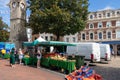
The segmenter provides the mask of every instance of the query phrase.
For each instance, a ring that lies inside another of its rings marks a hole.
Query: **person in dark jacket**
[[[15,49],[13,47],[10,53],[10,66],[12,67],[16,67],[14,66],[15,64]]]

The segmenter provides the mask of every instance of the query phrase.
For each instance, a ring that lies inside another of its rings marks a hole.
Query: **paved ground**
[[[17,64],[15,68],[11,68],[9,65],[9,61],[5,60],[0,60],[0,80],[65,80],[64,78],[64,74],[61,74],[61,73],[50,70],[43,68],[38,69],[33,67],[18,65]],[[120,71],[120,57],[116,57],[118,58],[112,58],[112,60],[107,63],[109,64],[103,63],[95,63],[95,66],[89,66],[92,67],[98,74],[102,75],[103,79],[104,80],[120,80],[120,75],[119,77]]]
[[[0,80],[65,80],[64,77],[64,75],[53,71],[42,68],[39,69],[31,67],[20,65],[16,65],[15,68],[10,67],[9,65],[9,61],[5,60],[0,60]]]
[[[112,57],[112,60],[107,63],[109,64],[103,63],[95,63],[96,66],[91,66],[96,72],[97,73],[101,75],[102,75],[103,79],[104,80],[120,80],[120,57],[115,57],[117,58]]]

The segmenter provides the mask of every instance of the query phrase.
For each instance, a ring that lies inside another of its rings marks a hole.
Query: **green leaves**
[[[57,38],[58,40],[60,36],[63,36],[67,34],[74,34],[84,29],[86,23],[88,11],[88,0],[30,0],[30,8],[31,12],[30,19],[29,23],[35,34],[36,33],[40,33],[38,32],[42,33],[44,32],[48,33],[52,33],[57,36]]]
[[[2,21],[2,17],[0,17],[0,42],[4,42],[9,40],[9,32],[7,31],[9,28],[7,24]]]

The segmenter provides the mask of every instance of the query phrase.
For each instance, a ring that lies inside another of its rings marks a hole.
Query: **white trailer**
[[[77,55],[81,55],[86,57],[84,58],[95,62],[99,62],[100,60],[100,48],[99,43],[87,42],[83,42],[85,43],[73,43],[77,45],[75,46],[67,46],[67,51],[66,51],[68,55],[74,55],[72,54]]]
[[[100,44],[100,52],[101,58],[104,58],[106,60],[110,60],[111,59],[111,55],[110,46],[109,44]]]

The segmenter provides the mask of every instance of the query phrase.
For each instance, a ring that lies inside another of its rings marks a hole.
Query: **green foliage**
[[[44,32],[48,33],[52,33],[57,36],[57,40],[59,40],[59,37],[62,36],[66,35],[66,34],[70,35],[68,34],[74,34],[84,29],[86,23],[88,12],[88,0],[29,0],[30,5],[29,7],[31,11],[31,13],[29,22],[30,22],[29,24],[32,29],[33,29],[34,33],[38,33],[38,32],[42,33]]]
[[[7,24],[2,21],[2,17],[0,17],[0,42],[5,42],[9,40],[9,32],[6,30],[9,28]]]

